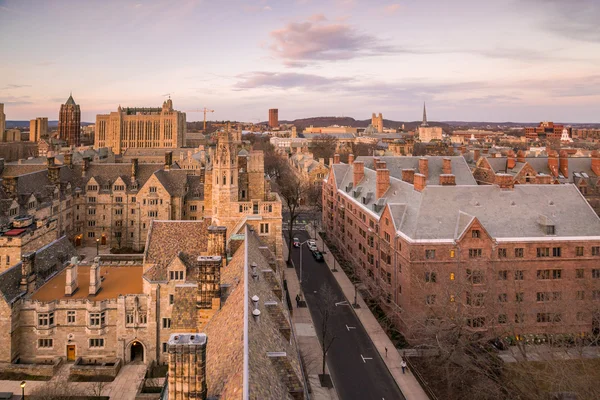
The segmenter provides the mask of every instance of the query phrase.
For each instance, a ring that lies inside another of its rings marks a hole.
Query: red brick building
[[[71,146],[80,146],[81,126],[81,117],[80,106],[75,103],[71,94],[66,103],[61,106],[59,117],[58,132],[59,138],[67,142]]]
[[[445,326],[464,327],[469,331],[495,337],[553,333],[588,334],[600,331],[600,220],[574,185],[514,185],[511,175],[498,174],[494,185],[469,184],[461,175],[461,157],[442,158],[440,163],[430,158],[417,159],[419,169],[388,167],[397,164],[404,157],[359,157],[355,160],[351,157],[352,164],[341,164],[336,158],[323,185],[323,226],[328,235],[352,262],[365,288],[380,300],[381,305],[410,341],[429,330]]]
[[[542,122],[536,127],[526,127],[525,130],[526,137],[533,140],[540,139],[560,139],[565,125],[559,124],[555,124],[552,122]]]

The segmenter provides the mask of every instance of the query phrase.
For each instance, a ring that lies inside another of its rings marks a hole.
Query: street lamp
[[[22,399],[25,399],[25,390],[26,382],[24,381],[22,381],[20,385],[20,386],[22,390]]]
[[[300,286],[302,283],[302,276],[303,278],[302,271],[302,246],[310,240],[312,239],[307,239],[299,245],[300,255]]]
[[[96,239],[97,249],[97,257],[99,254],[99,247],[100,239]]]

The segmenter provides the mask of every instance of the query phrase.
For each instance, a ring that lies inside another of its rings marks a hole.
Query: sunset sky
[[[82,111],[82,121],[95,122],[95,114],[115,111],[118,106],[160,106],[170,92],[176,109],[188,112],[187,121],[202,120],[202,114],[190,112],[207,106],[216,110],[209,119],[227,119],[254,122],[267,120],[269,108],[279,108],[280,120],[316,116],[347,116],[367,120],[373,112],[382,112],[386,119],[410,121],[420,119],[423,101],[427,101],[429,120],[600,122],[600,2],[596,0],[369,0],[174,0],[85,0],[0,0],[0,100],[10,121],[44,116],[56,121],[61,103],[65,102],[71,90]]]

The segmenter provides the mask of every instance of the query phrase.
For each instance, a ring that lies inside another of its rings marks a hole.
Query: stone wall
[[[114,378],[118,375],[122,365],[122,360],[119,358],[115,360],[106,360],[106,362],[102,364],[87,365],[83,363],[93,362],[93,359],[79,357],[70,369],[70,378],[91,378],[97,376],[106,376]],[[105,365],[107,364],[113,364],[111,365]]]
[[[62,359],[57,357],[43,364],[37,363],[27,364],[5,363],[0,363],[0,373],[23,374],[23,375],[45,377],[49,379],[57,372],[62,363]]]

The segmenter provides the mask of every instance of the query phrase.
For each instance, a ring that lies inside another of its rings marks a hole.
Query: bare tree
[[[321,316],[321,323],[320,325],[322,338],[321,342],[322,358],[322,375],[325,376],[325,372],[327,353],[336,338],[336,337],[332,332],[331,316],[335,308],[334,304],[336,299],[331,287],[326,283],[321,286],[319,291],[320,301],[317,309]]]
[[[322,134],[316,136],[311,140],[310,144],[310,148],[312,152],[315,159],[323,158],[326,162],[333,157],[336,152],[338,145],[338,139],[332,135]]]

